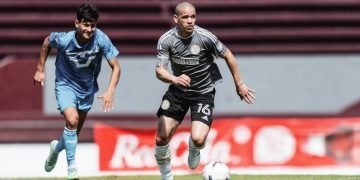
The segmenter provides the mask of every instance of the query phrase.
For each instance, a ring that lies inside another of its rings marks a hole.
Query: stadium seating
[[[300,1],[282,0],[225,0],[221,1],[213,0],[205,0],[201,1],[194,1],[198,11],[197,23],[201,26],[208,28],[236,53],[252,54],[257,53],[345,53],[358,52],[360,48],[360,33],[359,29],[360,15],[359,11],[360,1],[354,0],[304,0]],[[40,45],[44,37],[52,31],[67,31],[73,29],[73,24],[76,9],[82,1],[72,0],[53,1],[41,0],[1,0],[0,5],[0,39],[0,56],[11,55],[38,55]],[[101,12],[99,27],[109,34],[114,43],[120,50],[122,54],[135,55],[154,55],[157,41],[160,35],[173,26],[172,17],[173,9],[178,1],[170,0],[136,0],[128,1],[106,0],[94,0]]]

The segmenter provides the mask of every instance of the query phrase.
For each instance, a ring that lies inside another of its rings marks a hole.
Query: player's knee
[[[206,139],[202,137],[198,136],[193,137],[192,135],[192,140],[195,146],[198,147],[203,147],[205,143],[205,141]]]
[[[156,145],[163,146],[168,144],[170,140],[170,138],[165,136],[157,136],[156,139]]]
[[[78,124],[78,120],[76,119],[70,119],[66,120],[66,127],[69,129],[77,129]]]

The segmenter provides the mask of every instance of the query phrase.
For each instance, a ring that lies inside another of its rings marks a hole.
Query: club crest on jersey
[[[170,102],[167,100],[163,100],[162,105],[161,103],[161,107],[164,111],[165,110],[169,109],[170,105]]]
[[[73,52],[69,50],[67,50],[65,51],[67,56],[68,56],[69,60],[74,62],[77,68],[88,67],[92,60],[95,59],[96,55],[99,51],[99,47],[97,46],[96,45],[95,49],[91,50],[77,52]]]
[[[190,49],[191,53],[195,55],[199,54],[200,50],[200,47],[197,45],[192,45]]]

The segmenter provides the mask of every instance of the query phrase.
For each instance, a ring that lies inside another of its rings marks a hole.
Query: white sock
[[[201,147],[199,147],[195,146],[195,145],[191,137],[189,139],[189,150],[192,149],[190,150],[198,152],[203,148],[204,148],[205,145],[204,145]]]
[[[170,163],[171,159],[171,153],[169,148],[169,144],[168,144],[164,146],[156,146],[155,149],[155,157],[158,164]]]
[[[173,177],[171,169],[171,153],[169,148],[169,144],[168,144],[164,146],[156,146],[155,149],[155,158],[160,170],[162,180],[173,180]]]

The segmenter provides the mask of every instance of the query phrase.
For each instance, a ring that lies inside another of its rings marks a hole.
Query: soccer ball
[[[203,179],[204,180],[230,180],[230,174],[228,166],[226,164],[219,162],[209,162],[204,168],[202,173]]]

